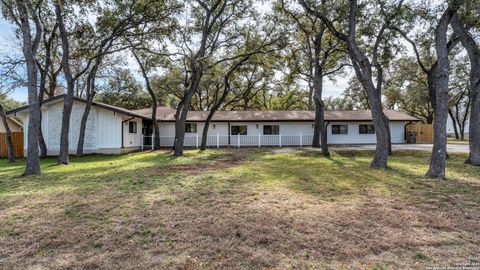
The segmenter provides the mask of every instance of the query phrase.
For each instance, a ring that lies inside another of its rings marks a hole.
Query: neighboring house
[[[271,146],[306,145],[311,145],[313,137],[313,123],[316,113],[312,111],[218,111],[214,116],[208,133],[207,144],[211,147]],[[94,102],[88,121],[85,139],[85,153],[118,153],[151,148],[153,130],[151,116],[151,109],[129,110],[108,105]],[[327,124],[328,144],[372,144],[376,143],[375,131],[372,123],[370,111],[364,110],[356,111],[325,111],[325,116]],[[42,127],[50,155],[58,154],[59,146],[63,101],[64,95],[45,100],[42,107]],[[173,147],[175,132],[175,109],[167,107],[157,107],[157,118],[160,128],[160,139],[162,147]],[[201,141],[201,136],[208,111],[190,111],[187,116],[185,147],[198,147]],[[387,109],[385,113],[390,120],[391,136],[393,143],[405,143],[405,126],[419,120],[404,113]],[[74,153],[77,146],[80,122],[85,106],[85,100],[75,98],[71,119],[70,142],[70,151]],[[24,120],[25,130],[28,125],[28,106],[7,112]]]
[[[23,130],[23,126],[21,122],[20,122],[16,119],[14,117],[8,116],[7,118],[7,122],[11,132],[22,132]],[[4,126],[2,122],[0,122],[0,133],[6,133],[5,127]]]

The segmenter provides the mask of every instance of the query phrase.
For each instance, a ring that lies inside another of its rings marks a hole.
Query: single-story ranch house
[[[207,145],[211,147],[238,147],[247,146],[251,147],[272,146],[298,146],[311,145],[313,134],[314,111],[218,111],[213,118],[208,132]],[[101,103],[94,102],[87,123],[84,148],[84,153],[120,153],[152,148],[152,129],[151,109],[129,110]],[[374,144],[376,140],[370,111],[364,110],[355,111],[326,111],[325,116],[328,136],[327,140],[329,144]],[[47,146],[49,155],[56,155],[59,151],[59,145],[64,94],[42,102],[42,129]],[[174,127],[176,110],[168,107],[158,107],[157,114],[157,120],[160,126],[160,139],[162,147],[173,147],[175,131]],[[201,142],[201,136],[208,111],[190,111],[187,118],[185,146],[192,147],[198,147]],[[390,121],[392,143],[406,143],[405,129],[408,124],[419,120],[402,112],[391,110],[384,110]],[[70,143],[70,151],[74,153],[77,146],[80,123],[85,108],[86,100],[75,98],[71,116]],[[8,112],[7,113],[23,120],[25,135],[25,148],[27,144],[28,114],[28,105]]]

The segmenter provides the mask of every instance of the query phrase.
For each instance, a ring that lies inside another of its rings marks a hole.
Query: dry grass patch
[[[449,161],[449,181],[438,182],[422,178],[429,157],[426,153],[410,152],[395,153],[387,170],[368,170],[371,152],[337,152],[329,160],[314,153],[273,153],[269,150],[236,150],[204,151],[188,151],[186,157],[175,159],[166,152],[139,153],[133,155],[88,157],[73,161],[74,166],[52,166],[53,160],[43,161],[44,175],[35,177],[17,178],[22,168],[18,165],[0,164],[0,268],[21,269],[265,269],[315,268],[320,269],[421,269],[427,266],[462,261],[480,254],[480,190],[479,169],[463,164],[464,155],[454,155]]]

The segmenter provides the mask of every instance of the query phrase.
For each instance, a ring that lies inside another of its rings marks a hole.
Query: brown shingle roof
[[[223,122],[229,121],[231,122],[252,121],[263,122],[274,121],[313,121],[315,117],[315,111],[217,111],[213,117],[212,121]],[[325,121],[372,121],[370,110],[355,110],[353,111],[325,111]],[[151,119],[151,108],[147,108],[139,110],[130,110],[98,102],[93,102],[92,105],[127,115],[147,119]],[[169,107],[158,106],[157,109],[157,121],[175,121],[175,116],[176,110]],[[419,121],[418,119],[399,111],[391,110],[384,110],[387,117],[392,121]],[[196,122],[206,121],[209,111],[189,111],[187,117],[187,121]],[[44,101],[44,104],[63,99],[66,95],[60,95]],[[11,114],[24,110],[28,110],[28,106],[23,106],[6,113]],[[83,99],[75,98],[76,101],[87,102]]]
[[[130,110],[115,106],[99,102],[92,102],[92,105],[95,106],[108,110],[112,111],[129,116],[142,118],[147,119],[151,119],[151,115],[146,117],[141,114],[137,114],[132,110]],[[62,101],[65,98],[66,94],[62,94],[57,96],[56,96],[43,101],[43,105],[58,101]],[[7,115],[30,109],[28,105],[25,106],[21,107],[6,112]],[[85,103],[87,102],[86,100],[82,98],[74,97],[74,100],[80,102]]]
[[[315,117],[315,111],[217,111],[213,117],[212,121],[266,121],[313,121]],[[356,110],[354,111],[325,111],[325,121],[372,121],[370,110]],[[176,110],[168,107],[157,107],[157,121],[174,121]],[[418,119],[401,112],[393,110],[384,110],[387,117],[392,121],[419,121]],[[187,121],[197,122],[200,121],[205,121],[208,115],[209,111],[189,111],[187,117]],[[151,117],[151,109],[145,109],[133,111],[134,113],[142,115],[146,117]]]

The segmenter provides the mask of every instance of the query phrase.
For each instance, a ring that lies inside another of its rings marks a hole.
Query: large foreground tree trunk
[[[35,38],[32,40],[29,16],[26,4],[24,0],[16,0],[20,21],[20,26],[22,35],[23,47],[23,53],[26,63],[28,83],[27,87],[28,89],[29,115],[27,135],[27,152],[26,167],[23,175],[26,176],[34,174],[39,174],[41,171],[40,167],[39,152],[38,136],[40,121],[40,109],[38,101],[37,76],[37,69],[35,57],[41,37],[41,28],[37,18],[35,20]]]
[[[316,89],[314,96],[314,101],[316,106],[315,110],[314,131],[313,138],[312,147],[321,147],[322,151],[322,155],[326,156],[330,155],[328,148],[327,139],[327,130],[325,122],[324,106],[324,102],[321,98],[321,92],[319,97],[317,94],[318,90]],[[320,84],[320,88],[322,87]]]
[[[68,34],[63,19],[62,10],[58,1],[55,4],[55,11],[60,35],[62,43],[62,60],[63,70],[65,78],[67,85],[67,92],[64,99],[64,103],[62,117],[62,124],[60,138],[60,149],[58,159],[58,164],[69,164],[69,139],[70,121],[71,113],[73,105],[74,89],[74,82],[70,68],[69,60],[70,54],[69,42],[68,38]]]
[[[351,54],[354,68],[358,78],[367,92],[371,111],[372,120],[374,125],[377,144],[376,145],[375,155],[371,165],[372,168],[386,168],[388,164],[388,160],[390,145],[388,124],[386,120],[387,118],[384,113],[381,98],[381,94],[373,84],[371,64],[364,54],[355,46],[349,46],[350,56]]]
[[[446,126],[448,115],[448,97],[449,75],[449,65],[447,41],[447,29],[450,21],[457,11],[463,2],[462,0],[451,1],[447,9],[441,17],[435,32],[435,44],[438,68],[435,73],[436,79],[434,84],[435,88],[435,100],[434,135],[434,142],[429,169],[426,175],[432,178],[444,179],[447,154],[446,148],[447,144]]]
[[[470,154],[467,163],[472,164],[470,165],[480,166],[480,75],[476,80],[476,91],[472,93],[472,104],[470,116],[469,137],[469,146]]]
[[[183,98],[176,111],[175,118],[175,131],[174,152],[174,156],[183,156],[183,150],[185,135],[185,126],[189,108],[189,106],[191,99],[195,93],[201,80],[203,67],[197,69],[195,66],[192,70],[192,75],[191,84],[188,90]]]
[[[0,106],[0,117],[2,118],[2,122],[6,132],[5,131],[6,138],[7,150],[7,154],[8,162],[15,162],[14,151],[12,140],[10,127],[9,127],[7,119],[7,116],[4,110],[4,108],[1,103]]]
[[[321,44],[324,30],[315,38],[314,51],[314,67],[313,82],[314,94],[313,96],[316,108],[315,113],[314,130],[312,146],[315,147],[320,147],[320,139],[321,141],[322,155],[326,156],[330,155],[328,148],[327,141],[327,136],[324,113],[324,103],[322,99],[323,91],[323,70],[320,62]]]
[[[458,16],[453,16],[451,23],[455,33],[459,38],[463,46],[467,51],[470,61],[471,69],[470,73],[471,101],[470,123],[469,132],[469,141],[470,155],[466,162],[480,167],[480,49],[474,38],[472,36],[466,29],[462,21]]]

